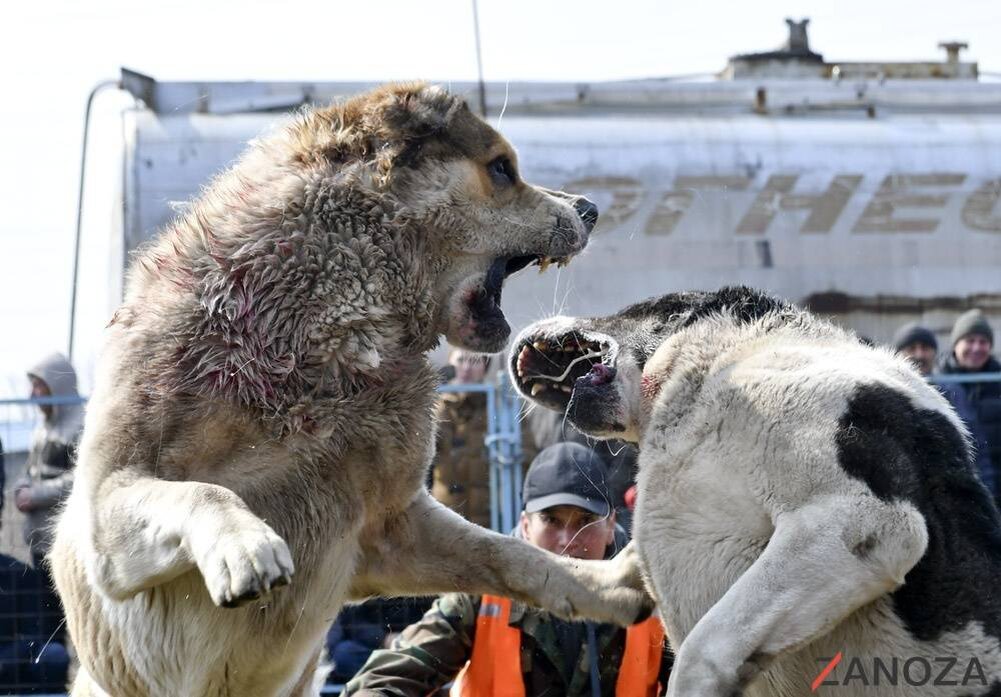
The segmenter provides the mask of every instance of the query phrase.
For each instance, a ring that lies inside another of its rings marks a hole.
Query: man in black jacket
[[[1000,483],[999,472],[1001,465],[1001,381],[996,380],[997,374],[1001,372],[1001,363],[991,355],[994,336],[993,329],[979,309],[973,309],[961,315],[956,321],[950,336],[952,348],[941,366],[941,374],[965,374],[994,373],[995,379],[960,383],[961,388],[980,425],[994,472],[994,480]],[[995,500],[999,501],[999,492],[994,490]]]

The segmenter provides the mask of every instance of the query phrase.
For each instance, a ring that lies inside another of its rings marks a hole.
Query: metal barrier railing
[[[1001,373],[973,373],[951,374],[939,374],[926,375],[926,379],[933,384],[958,384],[988,382],[1001,382]]]
[[[511,385],[507,373],[499,370],[494,382],[442,385],[437,389],[441,392],[477,392],[485,394],[487,406],[487,430],[485,442],[488,451],[491,522],[490,529],[507,533],[516,526],[521,509],[522,447],[521,425],[522,401]]]
[[[489,463],[491,526],[494,530],[508,532],[516,525],[521,508],[520,496],[522,475],[521,422],[522,401],[513,388],[506,373],[499,372],[494,381],[481,384],[442,385],[438,390],[444,392],[476,392],[485,394],[488,428],[485,440]],[[5,445],[9,462],[13,444],[20,450],[27,449],[31,430],[39,417],[38,406],[47,404],[56,405],[85,403],[85,398],[48,397],[34,398],[0,399],[0,406],[7,411],[0,411],[0,435]],[[1001,373],[981,373],[977,374],[939,374],[928,376],[928,381],[937,384],[959,384],[981,382],[1001,382]],[[0,694],[40,694],[34,685],[22,685],[28,692],[13,692],[19,686],[0,684]],[[345,686],[339,683],[328,683],[320,692],[324,695],[338,695]],[[29,660],[37,664],[37,653],[40,647],[33,644],[25,648]],[[49,693],[47,697],[65,697],[64,693]],[[20,619],[5,616],[0,609],[0,619]],[[9,519],[6,505],[3,518]],[[0,552],[8,551],[0,547]]]
[[[521,474],[521,433],[520,426],[521,400],[514,391],[505,372],[499,370],[495,383],[457,384],[441,385],[438,392],[478,392],[486,394],[488,431],[485,440],[490,466],[491,529],[508,532],[516,525],[520,508]],[[38,420],[37,406],[46,405],[73,405],[86,403],[85,397],[42,397],[38,398],[0,398],[0,406],[9,410],[5,418],[0,413],[0,442],[6,452],[19,452],[28,450],[30,434]],[[10,413],[19,413],[19,419],[10,418]]]
[[[81,396],[71,397],[9,398],[0,398],[0,441],[5,452],[19,452],[26,451],[30,446],[31,433],[41,416],[37,407],[44,405],[71,405],[84,404],[87,400]]]

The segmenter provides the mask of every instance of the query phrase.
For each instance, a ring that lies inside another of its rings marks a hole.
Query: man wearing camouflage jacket
[[[574,696],[619,695],[652,696],[664,691],[671,663],[658,621],[654,618],[628,629],[593,623],[563,621],[537,609],[502,598],[449,594],[440,597],[420,621],[404,630],[389,649],[375,651],[343,693],[356,696],[386,695],[414,697],[432,694],[454,681],[450,694],[466,697],[492,697],[500,695],[563,695]],[[609,507],[604,464],[592,450],[575,443],[559,443],[543,450],[533,462],[524,482],[524,507],[518,533],[533,545],[581,559],[598,559],[613,555],[624,541],[616,532],[614,513]]]

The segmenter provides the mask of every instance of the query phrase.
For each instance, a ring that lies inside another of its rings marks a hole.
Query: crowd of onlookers
[[[1001,465],[1001,379],[1001,364],[991,353],[994,346],[994,331],[980,310],[973,309],[959,316],[950,332],[948,349],[940,351],[935,335],[928,329],[914,322],[903,326],[894,335],[893,345],[896,350],[910,359],[921,373],[937,384],[940,390],[966,425],[974,445],[975,465],[982,481],[990,491],[996,502],[1001,503],[1001,477],[998,470]],[[986,374],[982,380],[972,376],[979,374]]]
[[[82,405],[73,401],[78,397],[76,374],[67,359],[54,353],[29,371],[33,397],[64,397],[65,403],[39,405],[41,416],[32,439],[23,477],[6,487],[18,512],[31,564],[0,553],[0,694],[63,691],[71,659],[60,608],[44,558],[50,546],[50,520],[72,486],[75,449],[82,427]],[[513,534],[555,551],[597,558],[613,552],[628,536],[632,484],[636,465],[636,450],[623,443],[595,443],[573,430],[558,413],[535,409],[523,415],[521,450],[525,465],[526,484],[521,522]],[[373,600],[344,609],[328,634],[327,649],[334,682],[346,682],[357,675],[353,690],[413,679],[432,680],[438,688],[448,678],[441,666],[474,655],[469,633],[481,603],[495,600],[457,595],[440,599]],[[1001,504],[1001,364],[993,355],[994,331],[982,312],[975,309],[958,316],[944,347],[930,329],[913,322],[900,327],[892,339],[892,348],[913,362],[918,371],[934,383],[965,423],[974,446],[975,468],[995,499]],[[494,370],[489,357],[453,349],[442,374],[446,388],[440,401],[437,453],[427,484],[436,498],[479,525],[490,524],[489,460],[485,443],[488,432],[486,394],[474,391],[448,391],[447,384],[481,384]],[[616,675],[623,637],[606,627],[569,624],[519,606],[505,606],[505,611],[519,613],[521,631],[547,656],[533,680],[564,681],[561,694],[574,679],[585,692],[598,673]],[[575,541],[599,520],[610,524],[607,541],[584,551],[556,541],[567,530],[576,530]],[[597,638],[620,651],[611,659],[592,666],[576,651]],[[532,510],[532,497],[548,491],[546,500],[564,502],[545,509]],[[584,471],[596,489],[584,497],[574,473]],[[3,449],[0,442],[0,507],[4,488]],[[587,503],[596,497],[603,503],[598,508]]]

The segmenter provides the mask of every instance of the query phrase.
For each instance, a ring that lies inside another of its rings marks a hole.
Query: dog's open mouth
[[[482,333],[503,335],[505,341],[510,329],[501,309],[502,292],[505,279],[532,264],[537,264],[542,272],[553,263],[562,266],[569,262],[569,257],[553,257],[529,254],[497,258],[488,268],[482,286],[468,296],[467,301],[472,318]]]
[[[540,336],[525,338],[513,354],[513,370],[518,388],[527,396],[549,408],[564,409],[569,402],[576,384],[583,380],[590,385],[598,386],[610,383],[615,374],[615,368],[610,366],[609,347],[607,343],[588,338],[577,332],[569,332],[554,339]]]

